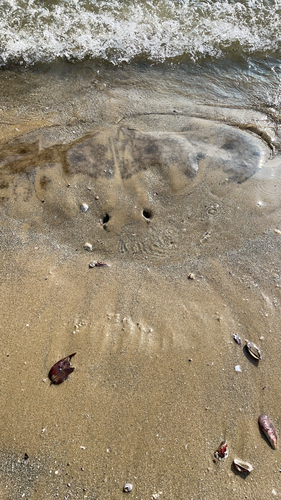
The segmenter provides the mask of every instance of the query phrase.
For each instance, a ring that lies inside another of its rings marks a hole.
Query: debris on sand
[[[51,384],[55,384],[56,385],[60,384],[65,381],[68,377],[74,370],[75,368],[70,366],[70,364],[71,358],[77,353],[74,353],[60,360],[52,366],[52,367],[49,372],[49,377],[51,381]]]

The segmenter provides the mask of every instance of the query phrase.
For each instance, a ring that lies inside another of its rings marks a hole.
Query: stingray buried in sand
[[[174,122],[175,118],[168,116],[168,123],[179,130],[169,132],[153,131],[144,132],[124,127],[111,127],[79,139],[70,144],[47,147],[40,152],[35,142],[27,144],[17,143],[2,150],[3,167],[1,174],[4,187],[2,201],[9,200],[8,213],[15,218],[23,216],[26,207],[30,223],[35,230],[44,232],[49,227],[60,241],[77,246],[81,252],[87,241],[88,248],[110,255],[124,254],[130,257],[175,258],[188,243],[190,255],[203,251],[203,242],[208,239],[208,246],[212,246],[213,238],[209,238],[209,230],[215,225],[220,225],[221,237],[215,241],[216,246],[233,244],[231,234],[238,223],[243,238],[243,228],[238,217],[233,217],[232,192],[258,171],[265,162],[269,154],[267,147],[256,137],[226,125],[214,123],[203,119],[183,117]],[[44,142],[49,142],[47,129]],[[80,206],[87,207],[87,211],[81,211]],[[158,126],[164,121],[159,117]]]

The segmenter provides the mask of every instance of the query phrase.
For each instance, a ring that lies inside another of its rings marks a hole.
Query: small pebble
[[[236,365],[235,367],[235,371],[238,372],[242,372],[240,365]]]
[[[131,492],[133,488],[133,485],[130,483],[126,483],[124,486],[123,491],[126,492]]]
[[[80,206],[81,211],[83,212],[87,212],[87,211],[89,207],[86,203],[82,203]]]

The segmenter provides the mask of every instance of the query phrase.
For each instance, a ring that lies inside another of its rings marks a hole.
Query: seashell
[[[133,488],[133,485],[130,483],[126,483],[123,488],[123,491],[126,492],[131,492]]]
[[[214,455],[216,459],[220,461],[225,460],[228,456],[228,445],[226,441],[223,441],[220,445],[218,449],[216,451]]]
[[[253,343],[246,340],[246,346],[248,351],[251,356],[257,360],[262,360],[262,357],[260,349]]]
[[[242,344],[241,338],[237,335],[239,334],[234,334],[233,337],[234,340],[240,347]]]
[[[73,372],[75,368],[70,366],[70,362],[71,358],[77,353],[74,353],[60,360],[52,366],[52,367],[49,372],[49,377],[51,381],[51,384],[56,384],[56,385],[60,384],[67,379],[69,375]]]
[[[85,213],[85,211],[86,213],[89,207],[86,203],[82,203],[80,206],[80,210]]]
[[[89,252],[92,252],[93,251],[93,247],[91,243],[87,242],[84,244],[84,249]]]
[[[108,264],[104,262],[90,262],[89,266],[90,268],[99,267],[109,267],[109,264]]]
[[[241,460],[237,458],[235,459],[234,460],[234,464],[236,468],[239,472],[246,472],[250,473],[253,469],[253,466],[249,463],[245,461]]]
[[[277,449],[277,435],[274,427],[272,422],[269,417],[263,414],[261,414],[258,419],[258,421],[260,428],[263,432],[267,438],[271,445],[273,449]]]

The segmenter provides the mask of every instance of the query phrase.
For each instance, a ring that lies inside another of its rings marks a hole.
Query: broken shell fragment
[[[248,351],[251,356],[257,360],[262,360],[262,357],[260,349],[253,343],[246,340],[246,346]]]
[[[235,459],[234,460],[234,464],[237,470],[242,473],[245,472],[249,473],[253,470],[253,466],[249,463],[245,461],[241,460],[237,458]]]
[[[271,420],[267,415],[261,414],[258,419],[258,421],[260,428],[263,432],[267,438],[271,445],[273,449],[277,449],[277,435],[273,424]]]
[[[51,381],[51,384],[56,384],[56,385],[60,384],[67,379],[69,375],[73,372],[75,368],[70,366],[70,362],[71,358],[77,353],[74,353],[60,360],[52,366],[52,367],[49,372],[49,377]]]
[[[124,486],[123,491],[126,492],[131,492],[133,488],[133,485],[130,483],[126,483]]]
[[[90,262],[89,266],[90,268],[99,267],[109,267],[109,264],[108,264],[104,262]]]
[[[242,344],[241,338],[237,335],[239,334],[234,334],[233,337],[234,340],[240,347]]]
[[[226,441],[223,441],[220,445],[218,449],[216,451],[214,455],[216,459],[220,461],[225,460],[228,456],[228,445]]]

